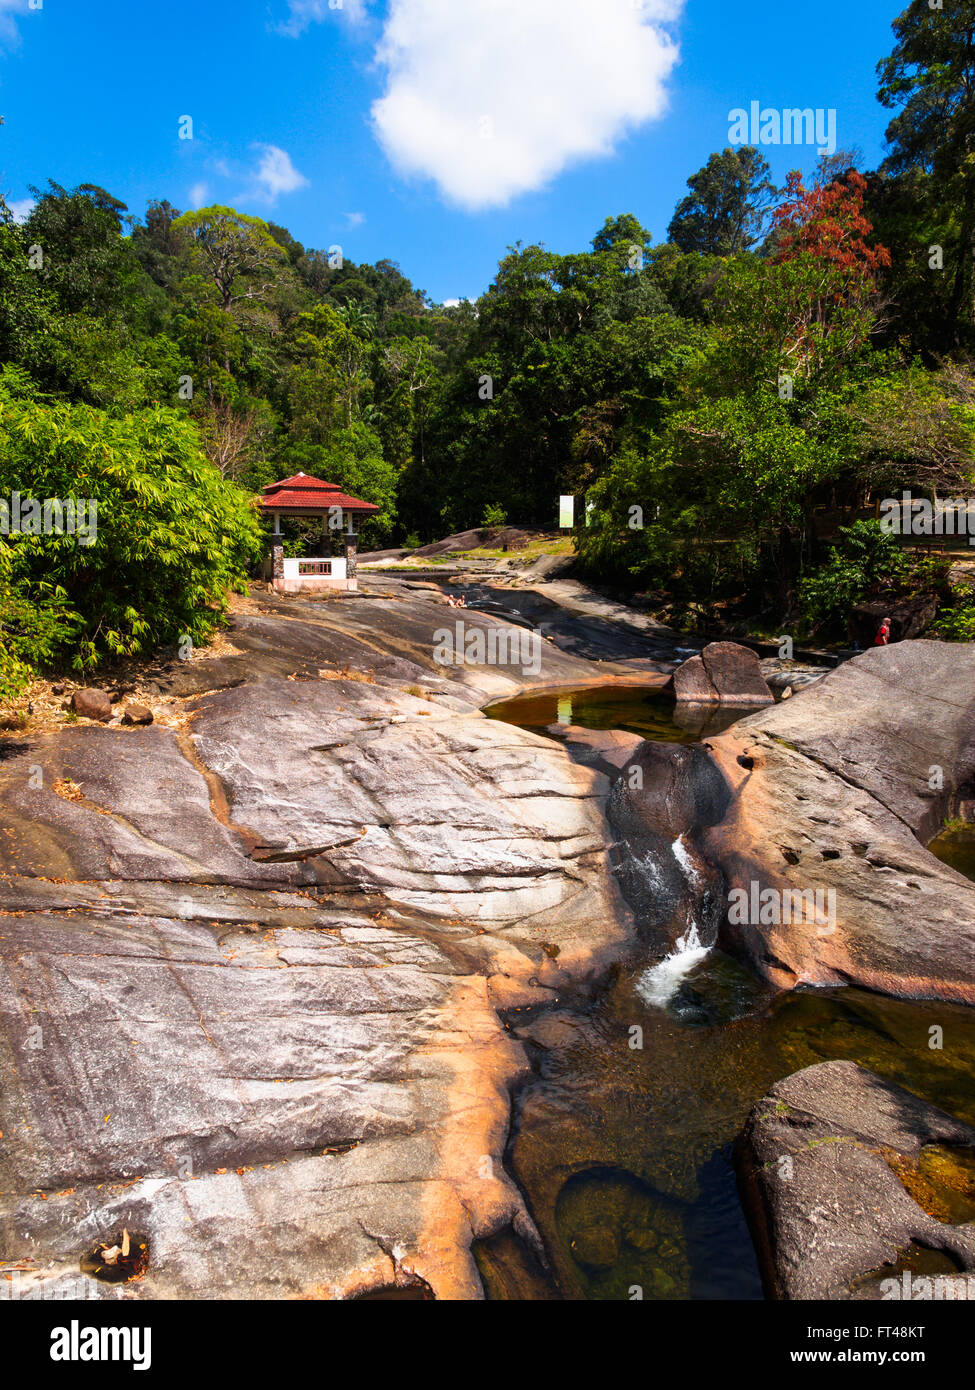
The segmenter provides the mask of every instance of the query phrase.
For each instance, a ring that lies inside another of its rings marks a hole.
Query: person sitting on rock
[[[885,616],[882,620],[876,636],[874,640],[874,644],[879,646],[888,645],[891,631],[890,625],[891,619]]]

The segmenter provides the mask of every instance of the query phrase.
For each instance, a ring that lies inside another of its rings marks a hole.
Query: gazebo
[[[357,588],[356,561],[358,540],[356,518],[376,513],[380,510],[377,506],[345,494],[338,485],[301,473],[264,487],[261,506],[264,513],[273,516],[274,522],[270,554],[264,565],[264,576],[275,590],[287,594],[333,588],[354,592]],[[344,537],[344,555],[300,558],[284,557],[280,526],[281,516],[323,517],[322,537],[325,544],[340,533]]]

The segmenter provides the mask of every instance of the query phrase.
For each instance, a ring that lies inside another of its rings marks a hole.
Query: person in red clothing
[[[890,617],[884,617],[874,640],[874,645],[888,645],[890,637]]]

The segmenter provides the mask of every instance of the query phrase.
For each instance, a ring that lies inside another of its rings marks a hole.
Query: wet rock
[[[811,1066],[777,1083],[751,1112],[735,1151],[743,1199],[768,1294],[779,1299],[838,1299],[891,1297],[880,1281],[895,1277],[899,1256],[913,1244],[944,1255],[946,1266],[961,1274],[975,1274],[975,1227],[937,1219],[911,1193],[926,1199],[926,1186],[917,1176],[926,1145],[962,1146],[975,1156],[975,1129],[903,1089],[849,1062],[835,1061]]]
[[[106,723],[112,719],[112,705],[109,693],[102,689],[85,687],[74,692],[70,700],[70,707],[78,716]]]
[[[693,656],[676,669],[673,676],[673,690],[677,701],[701,705],[710,703],[753,705],[771,704],[773,696],[761,673],[758,656],[752,650],[731,642],[718,642],[707,645],[698,656]]]
[[[575,1258],[583,1265],[594,1270],[610,1269],[616,1262],[619,1256],[619,1241],[616,1233],[607,1227],[594,1225],[581,1229],[570,1242],[570,1247]]]
[[[626,1243],[640,1252],[650,1252],[658,1247],[658,1236],[651,1226],[629,1226],[624,1233]]]
[[[622,891],[645,929],[666,929],[671,940],[682,934],[693,915],[702,929],[716,936],[723,901],[719,877],[703,858],[699,846],[703,827],[721,822],[730,801],[729,788],[702,745],[676,745],[644,741],[623,770],[623,775],[614,783],[609,800],[609,817],[619,848],[617,875]]]

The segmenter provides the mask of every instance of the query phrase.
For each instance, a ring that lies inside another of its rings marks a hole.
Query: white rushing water
[[[697,870],[683,842],[683,836],[679,836],[672,844],[671,848],[675,858],[680,866],[686,881],[695,888],[700,886],[700,878]]]
[[[672,952],[662,960],[646,970],[637,981],[636,988],[643,1001],[653,1007],[665,1008],[675,996],[682,982],[693,968],[709,954],[711,947],[702,943],[696,921],[692,919],[687,929],[678,940]],[[670,847],[691,889],[698,888],[701,880],[682,840],[679,836]]]

